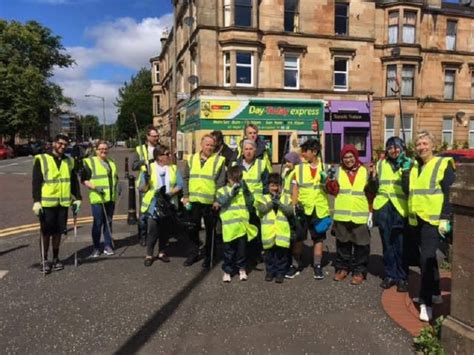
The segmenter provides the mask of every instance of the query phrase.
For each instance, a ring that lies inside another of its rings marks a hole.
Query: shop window
[[[395,65],[388,65],[387,67],[386,82],[386,96],[394,96],[396,95],[398,90],[397,79],[397,66]]]
[[[444,117],[443,119],[442,134],[442,142],[448,144],[448,146],[452,146],[453,142],[453,118],[451,117]]]
[[[469,123],[469,148],[474,148],[474,118],[471,117]]]
[[[252,1],[254,0],[234,0],[235,2],[235,16],[234,20],[236,26],[249,27],[253,26],[252,25]]]
[[[335,6],[335,34],[338,35],[348,35],[348,29],[349,19],[348,15],[349,5],[348,3],[336,3]]]
[[[455,87],[455,70],[445,70],[444,92],[444,98],[448,100],[452,100],[454,99]]]
[[[404,130],[405,134],[405,143],[408,144],[411,142],[412,142],[413,120],[413,116],[411,115],[404,115],[402,120],[403,130]],[[403,131],[402,131],[400,135],[403,137],[402,133]]]
[[[417,12],[411,11],[404,11],[403,16],[403,26],[402,39],[404,43],[407,43],[411,44],[415,43],[416,28],[416,24]]]
[[[223,23],[225,27],[231,26],[232,11],[231,10],[231,0],[224,0],[223,9]]]
[[[299,0],[285,0],[284,5],[284,30],[288,32],[298,32],[299,28],[299,15],[298,10],[299,4]]]
[[[391,137],[395,136],[395,117],[392,115],[388,116],[385,116],[385,121],[384,140],[385,142]]]
[[[449,50],[455,50],[456,48],[457,27],[457,21],[449,21],[448,19],[447,23],[446,42],[446,49]]]
[[[398,43],[398,38],[399,18],[399,12],[397,11],[391,11],[390,13],[389,11],[388,32],[388,42],[389,44],[393,44]]]
[[[348,90],[348,58],[342,57],[334,57],[334,90]]]
[[[299,56],[289,54],[285,54],[284,59],[284,88],[291,89],[299,89]]]
[[[224,86],[230,86],[231,82],[231,69],[230,56],[230,52],[225,52],[224,55]]]
[[[355,146],[358,151],[360,156],[366,156],[367,150],[367,144],[366,146],[367,141],[368,129],[360,128],[344,128],[344,144],[351,144]]]
[[[253,54],[249,52],[236,52],[236,86],[253,86]]]
[[[402,96],[413,96],[414,88],[414,82],[415,66],[413,65],[403,65],[402,68],[402,78],[401,92]]]

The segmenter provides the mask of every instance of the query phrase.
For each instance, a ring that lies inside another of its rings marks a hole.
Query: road
[[[220,265],[208,272],[202,270],[198,263],[187,269],[182,266],[186,252],[186,239],[178,234],[170,241],[170,264],[156,262],[149,269],[143,266],[144,249],[136,243],[136,226],[129,226],[123,221],[115,221],[113,231],[117,249],[116,256],[87,259],[91,251],[90,225],[80,226],[77,238],[70,234],[63,242],[61,255],[67,268],[44,277],[38,272],[38,231],[33,231],[10,237],[0,237],[0,339],[1,353],[62,354],[67,353],[142,354],[307,354],[406,354],[411,352],[412,338],[393,323],[383,311],[380,304],[381,290],[379,286],[382,263],[379,237],[374,229],[368,280],[361,286],[352,286],[347,282],[336,283],[332,280],[333,270],[330,265],[335,255],[334,239],[329,237],[324,258],[326,277],[323,281],[315,281],[309,268],[293,280],[287,280],[281,285],[264,281],[263,265],[250,273],[248,282],[240,282],[234,278],[231,284],[222,284]],[[13,226],[36,221],[31,212],[31,158],[1,162],[2,202],[0,208],[3,226]],[[113,151],[119,163],[128,153],[124,151]],[[72,266],[76,250],[81,261],[78,268]],[[304,258],[309,263],[311,248],[307,244]],[[86,205],[80,213],[83,218],[90,214]],[[125,213],[126,207],[122,202],[119,213]]]

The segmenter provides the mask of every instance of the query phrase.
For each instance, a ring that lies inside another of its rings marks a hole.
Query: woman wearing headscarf
[[[363,283],[366,277],[370,252],[370,234],[367,226],[369,219],[369,202],[373,194],[368,189],[368,172],[359,159],[359,153],[354,145],[349,144],[344,146],[340,154],[341,160],[340,166],[335,173],[330,169],[326,186],[330,195],[335,196],[334,215],[334,229],[336,236],[336,259],[335,263],[336,273],[334,277],[334,281],[343,281],[352,270],[351,285],[359,285]]]
[[[407,198],[402,189],[402,169],[410,167],[411,161],[405,154],[405,145],[402,139],[398,137],[392,137],[387,140],[385,147],[385,159],[378,162],[376,170],[372,168],[370,181],[371,187],[376,193],[376,197],[374,201],[374,216],[375,223],[379,228],[383,249],[383,257],[385,277],[380,285],[383,289],[388,289],[396,284],[398,292],[408,292],[408,265],[405,251],[405,242],[408,211]]]

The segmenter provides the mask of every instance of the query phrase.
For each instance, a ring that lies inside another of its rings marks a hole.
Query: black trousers
[[[367,273],[368,266],[370,253],[370,244],[366,245],[357,245],[352,242],[342,242],[336,239],[336,254],[335,267],[336,271],[345,270],[349,272],[352,271],[353,274],[362,274],[365,276]]]
[[[246,268],[246,256],[247,238],[246,234],[230,242],[224,242],[223,253],[223,261],[222,268],[225,273],[232,274],[238,270]]]
[[[256,226],[258,230],[258,235],[247,244],[247,253],[249,262],[256,264],[261,261],[261,254],[263,249],[262,245],[261,236],[261,225],[260,220],[255,213],[250,213],[249,223]]]
[[[191,215],[191,219],[195,226],[192,230],[189,235],[190,245],[188,257],[197,258],[199,254],[199,233],[201,225],[201,219],[204,218],[205,229],[206,233],[205,250],[205,261],[208,262],[210,261],[211,250],[212,246],[212,236],[216,218],[212,210],[212,205],[208,204],[204,204],[197,202],[192,202]]]
[[[415,228],[415,233],[414,237],[418,246],[420,255],[419,259],[420,263],[421,281],[420,296],[428,307],[432,305],[432,295],[440,295],[440,278],[438,264],[436,256],[436,252],[440,243],[440,238],[437,227],[430,224],[419,218],[417,218],[418,224]]]
[[[148,228],[146,241],[147,251],[147,256],[153,256],[155,246],[158,240],[158,248],[160,253],[164,251],[168,242],[169,238],[169,234],[172,227],[171,219],[167,218],[159,220],[156,220],[152,218],[148,218],[147,224]]]
[[[265,251],[265,257],[266,273],[275,276],[284,276],[288,268],[288,249],[280,247],[275,245],[271,248]]]

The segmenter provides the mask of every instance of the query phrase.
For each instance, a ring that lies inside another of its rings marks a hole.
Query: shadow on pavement
[[[23,244],[25,245],[20,245],[16,247],[11,248],[6,250],[0,251],[0,256],[2,256],[11,252],[28,247],[30,245],[28,244]]]

